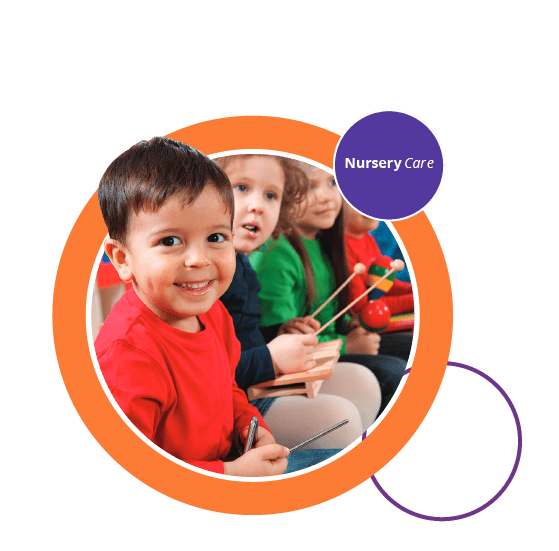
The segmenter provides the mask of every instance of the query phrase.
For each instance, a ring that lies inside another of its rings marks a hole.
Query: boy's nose
[[[194,246],[189,249],[185,258],[185,266],[190,267],[203,267],[208,265],[211,263],[205,247],[194,247]]]

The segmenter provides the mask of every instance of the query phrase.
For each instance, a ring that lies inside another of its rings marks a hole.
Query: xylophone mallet
[[[350,309],[378,285],[393,273],[404,269],[405,265],[403,261],[398,258],[391,263],[392,269],[388,272],[373,285],[364,292],[345,308],[341,311],[335,316],[327,323],[318,329],[314,334],[316,336],[322,332],[326,328],[344,314]]]
[[[353,269],[353,272],[347,280],[343,284],[339,286],[337,290],[308,318],[312,319],[334,298],[339,294],[344,287],[348,285],[355,276],[364,274],[366,270],[366,266],[361,263],[356,263]]]

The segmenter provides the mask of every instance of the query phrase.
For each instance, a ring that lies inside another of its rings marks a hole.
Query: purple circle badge
[[[397,220],[409,217],[422,210],[434,196],[440,184],[443,171],[443,162],[441,149],[435,137],[428,127],[410,115],[398,112],[386,111],[369,115],[356,122],[341,138],[337,146],[334,159],[335,175],[342,194],[349,203],[362,213],[379,220]]]

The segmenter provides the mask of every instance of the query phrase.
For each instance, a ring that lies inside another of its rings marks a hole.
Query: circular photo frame
[[[91,273],[106,231],[95,193],[84,207],[71,231],[62,254],[56,278],[53,301],[53,327],[55,346],[61,373],[72,402],[87,428],[107,453],[127,471],[147,485],[174,499],[199,508],[230,514],[272,514],[288,512],[316,505],[345,493],[374,475],[400,451],[419,427],[433,403],[443,378],[449,355],[452,333],[452,299],[449,275],[442,250],[433,228],[423,212],[394,224],[413,264],[421,313],[421,323],[411,372],[400,394],[386,415],[364,441],[335,460],[312,471],[297,476],[265,481],[217,478],[199,473],[173,461],[156,451],[131,430],[113,407],[98,378],[89,349],[86,325],[86,303]],[[246,116],[212,120],[181,129],[167,136],[186,143],[209,155],[237,150],[265,149],[303,157],[332,168],[334,152],[340,136],[318,127],[290,119]]]

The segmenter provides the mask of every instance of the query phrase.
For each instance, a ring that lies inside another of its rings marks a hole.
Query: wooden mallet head
[[[364,264],[360,263],[356,263],[354,267],[353,272],[358,275],[360,275],[364,274],[366,270],[366,266]]]
[[[405,267],[405,265],[403,261],[399,259],[398,259],[391,261],[391,268],[396,272],[402,271]]]

